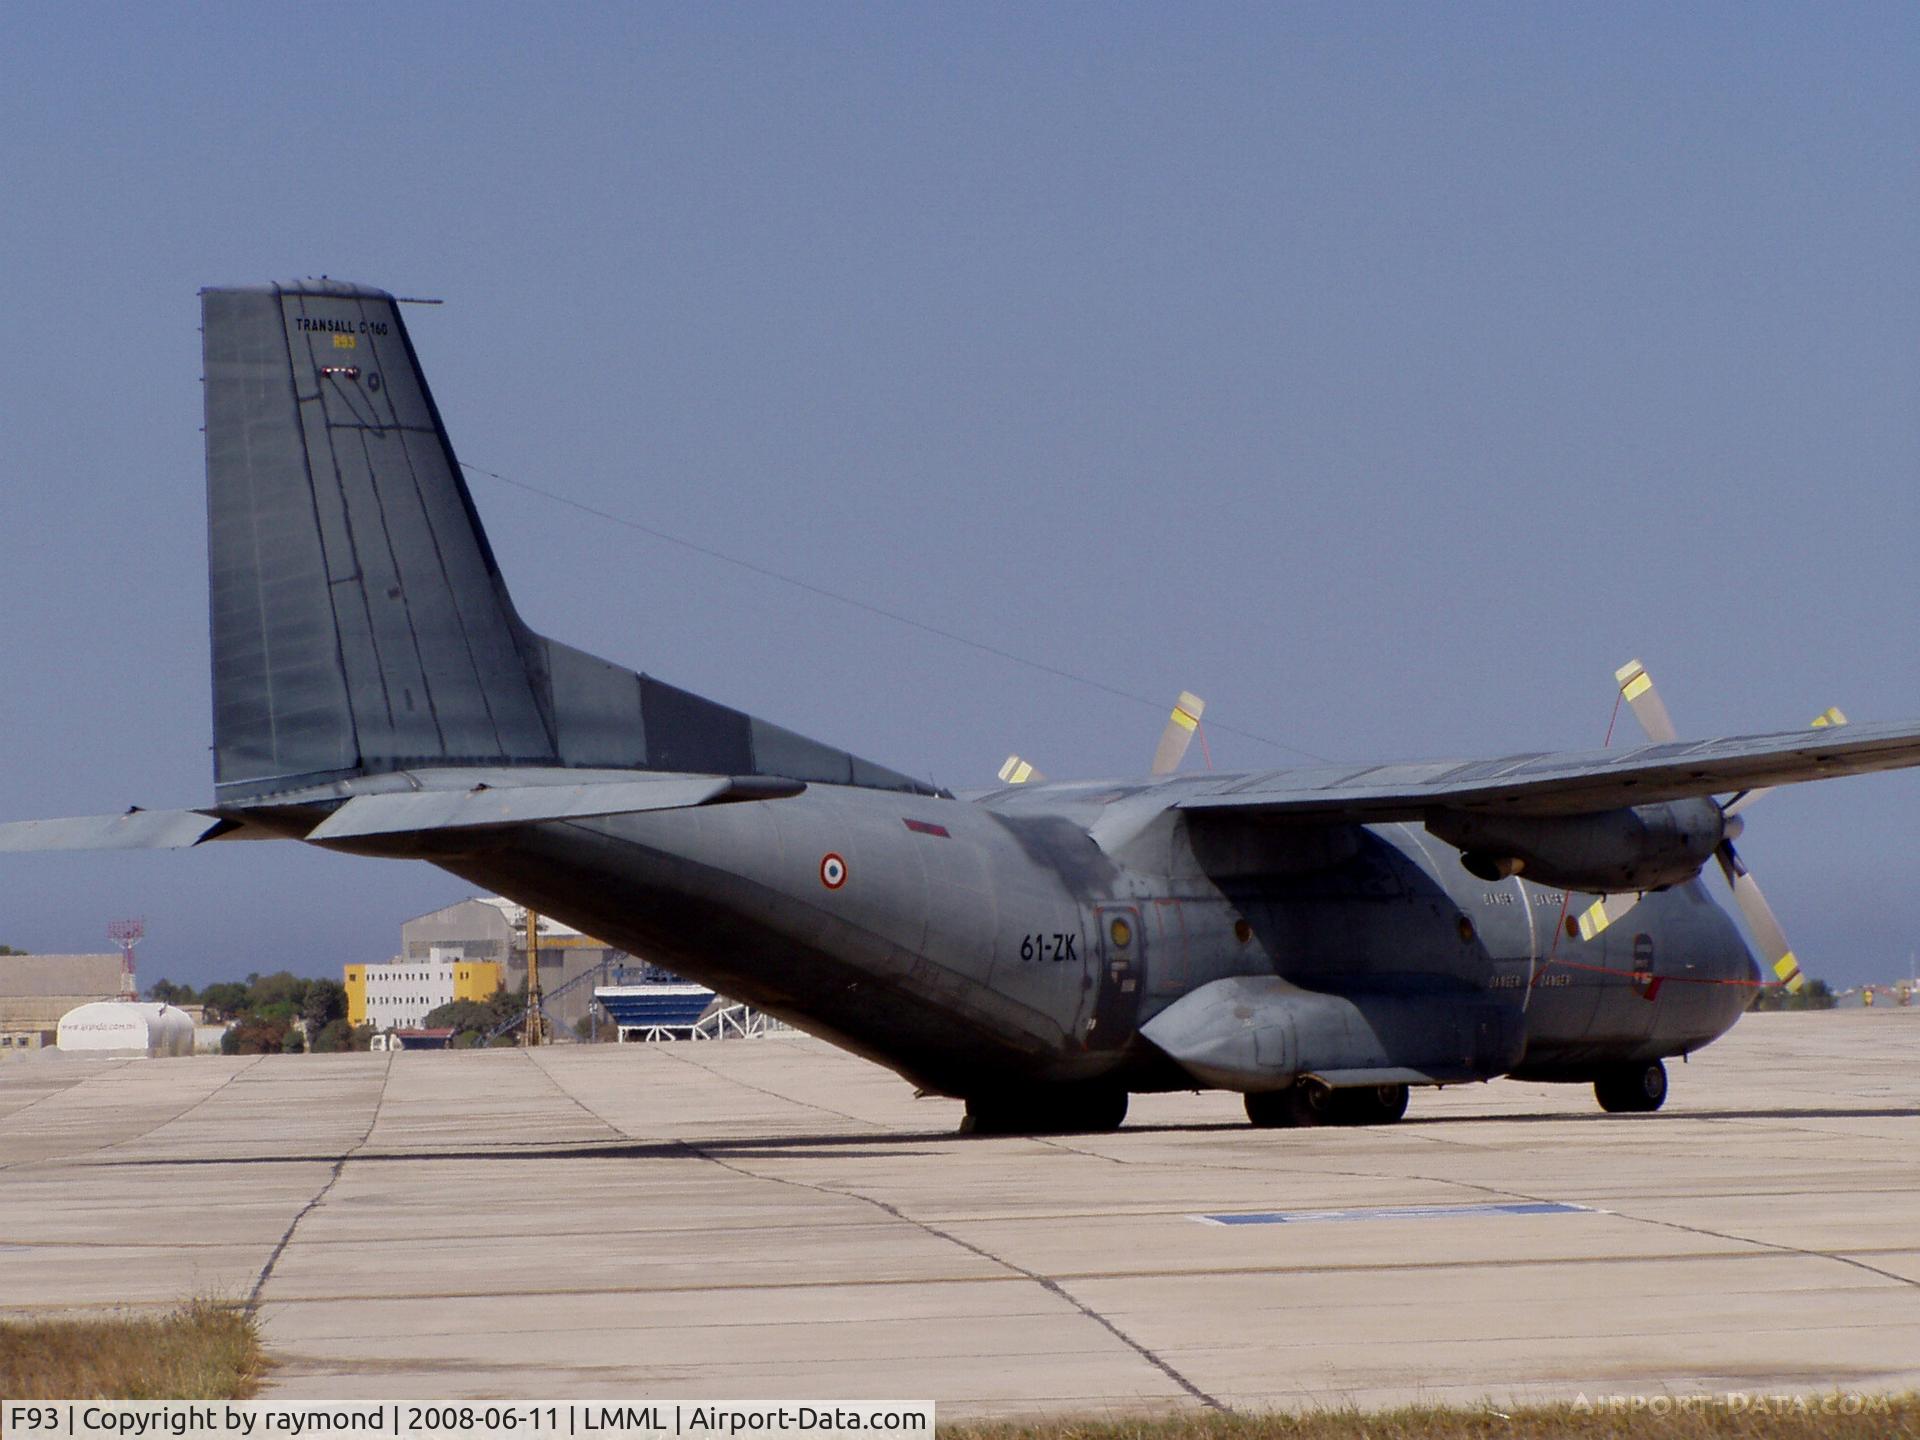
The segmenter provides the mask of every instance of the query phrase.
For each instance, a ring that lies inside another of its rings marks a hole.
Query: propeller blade
[[[1029,762],[1015,754],[1008,756],[998,772],[999,779],[1005,783],[1016,785],[1042,782],[1046,777]]]
[[[1672,743],[1678,739],[1678,732],[1642,663],[1636,658],[1615,672],[1622,696],[1630,706],[1648,737],[1656,743]]]
[[[1580,938],[1584,941],[1591,941],[1631,911],[1643,896],[1638,893],[1623,893],[1602,896],[1580,914],[1577,921]]]
[[[1776,981],[1789,991],[1799,992],[1805,983],[1792,948],[1758,885],[1731,843],[1738,825],[1729,825],[1726,837],[1714,853],[1732,889],[1735,902]],[[1615,672],[1622,696],[1631,707],[1647,735],[1657,744],[1677,741],[1679,735],[1643,664],[1637,658]],[[1579,918],[1582,939],[1590,939],[1619,918],[1637,901],[1636,897],[1604,897]],[[1765,787],[1737,793],[1721,810],[1728,822],[1774,787]],[[1816,729],[1848,723],[1838,707],[1830,707],[1810,723]],[[1622,899],[1626,905],[1615,908]]]
[[[1780,984],[1789,991],[1797,992],[1804,987],[1804,979],[1790,944],[1758,885],[1731,843],[1727,842],[1718,847],[1716,855],[1731,886],[1736,903],[1768,966]]]
[[[1159,741],[1154,754],[1151,771],[1155,777],[1170,774],[1177,769],[1191,741],[1206,703],[1198,696],[1182,691],[1172,711],[1168,724]]]

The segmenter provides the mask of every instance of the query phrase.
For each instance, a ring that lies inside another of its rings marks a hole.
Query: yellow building
[[[349,1025],[372,1024],[378,1031],[419,1026],[434,1009],[456,1000],[484,1002],[503,988],[504,968],[500,962],[471,960],[439,952],[416,960],[401,956],[381,964],[351,964],[343,967]]]
[[[505,988],[518,991],[527,979],[524,908],[500,897],[476,897],[409,920],[402,926],[401,953],[409,962],[435,954],[498,962],[503,966]],[[612,983],[618,970],[640,965],[632,956],[546,916],[538,919],[541,982],[548,1014],[560,1027],[569,1028],[588,1014],[594,985]]]

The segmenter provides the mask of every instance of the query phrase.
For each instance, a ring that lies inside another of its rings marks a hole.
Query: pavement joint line
[[[753,1179],[850,1199],[872,1206],[906,1224],[1000,1266],[1052,1294],[1107,1331],[1204,1406],[1221,1413],[1233,1413],[1221,1400],[1201,1389],[1165,1359],[1127,1333],[1118,1324],[1069,1292],[1056,1278],[1033,1271],[940,1228],[909,1215],[888,1202],[855,1191],[759,1173],[704,1152],[689,1142],[683,1142],[695,1153],[721,1167]]]
[[[467,1161],[490,1162],[503,1160],[684,1158],[684,1149],[677,1140],[664,1137],[636,1137],[614,1128],[616,1139],[588,1142],[500,1142],[488,1148],[392,1149],[369,1143],[354,1155],[358,1163]],[[758,1136],[713,1140],[709,1148],[742,1150],[752,1153],[788,1153],[801,1148],[826,1154],[833,1145],[893,1145],[919,1142],[940,1143],[956,1139],[951,1131],[934,1132],[896,1132],[810,1138]],[[304,1163],[331,1163],[332,1152],[319,1154],[161,1156],[86,1163],[132,1168],[143,1167]]]
[[[1527,1257],[1502,1256],[1496,1261],[1435,1260],[1382,1263],[1338,1262],[1219,1267],[1201,1265],[1178,1268],[1060,1272],[1062,1280],[1095,1281],[1136,1278],[1165,1279],[1191,1275],[1365,1273],[1383,1270],[1437,1271],[1480,1268],[1495,1263],[1504,1266],[1575,1266],[1616,1262],[1617,1256],[1554,1255]],[[664,1293],[706,1289],[793,1289],[931,1283],[993,1283],[1008,1277],[940,1276],[804,1282],[742,1282],[738,1284],[589,1287],[553,1287],[545,1294],[626,1293],[637,1288]],[[0,1250],[65,1250],[103,1253],[247,1248],[245,1242],[120,1242],[77,1240],[8,1240],[0,1236]],[[1635,1258],[1645,1261],[1741,1260],[1769,1258],[1777,1254],[1824,1256],[1824,1252],[1781,1250],[1740,1237],[1702,1231],[1703,1235],[1739,1244],[1745,1249],[1644,1252]],[[333,1246],[357,1251],[385,1244],[412,1249],[437,1241],[454,1242],[479,1238],[506,1244],[526,1238],[524,1232],[491,1232],[481,1237],[470,1231],[440,1236],[411,1236],[404,1240],[369,1242],[363,1238],[319,1239],[302,1242],[317,1250]],[[568,1238],[705,1234],[710,1230],[679,1227],[663,1229],[542,1232]],[[1914,1245],[1851,1246],[1846,1253],[1855,1256],[1920,1256]],[[755,1226],[736,1233],[764,1234],[816,1228],[797,1226]],[[425,1298],[449,1298],[466,1292],[433,1292],[414,1292]],[[1155,1218],[1194,1219],[1191,1214],[1157,1211]],[[1633,1219],[1611,1210],[1593,1208],[1590,1213]],[[857,1199],[865,1198],[843,1192],[825,1192]],[[394,1294],[375,1298],[407,1298]],[[858,1228],[855,1221],[840,1228]]]
[[[1501,1257],[1477,1261],[1349,1263],[1256,1266],[1243,1264],[1150,1271],[1064,1272],[1055,1278],[1063,1283],[1150,1280],[1174,1281],[1351,1274],[1530,1269],[1616,1264],[1618,1256]],[[781,1291],[908,1288],[933,1286],[1022,1285],[1034,1283],[1028,1274],[1012,1266],[1006,1274],[991,1275],[911,1276],[800,1281],[693,1282],[636,1287],[630,1284],[594,1287],[551,1286],[515,1293],[557,1298],[633,1295],[723,1294]],[[336,1305],[392,1304],[500,1299],[498,1288],[483,1290],[415,1290],[343,1297],[337,1294],[278,1296],[260,1303],[266,1308]],[[1762,1261],[1783,1258],[1775,1251],[1747,1246],[1736,1250],[1651,1252],[1635,1258],[1652,1264]],[[70,1302],[39,1306],[0,1306],[0,1313],[126,1309],[131,1307],[177,1308],[177,1300]]]
[[[21,1171],[41,1166],[66,1164],[83,1161],[88,1157],[108,1152],[121,1146],[134,1144],[187,1117],[211,1101],[233,1083],[258,1065],[263,1056],[255,1056],[245,1065],[241,1066],[205,1094],[173,1114],[134,1134],[97,1146],[63,1155],[17,1161],[0,1166],[0,1172]]]
[[[15,1117],[47,1101],[64,1095],[95,1076],[82,1075],[73,1078],[72,1083],[57,1086],[23,1105],[0,1116],[0,1128],[4,1126]],[[129,1058],[113,1063],[100,1074],[111,1074],[133,1063],[133,1059]],[[0,1171],[12,1167],[0,1165]]]
[[[553,1091],[580,1111],[603,1130],[620,1140],[632,1141],[633,1137],[588,1106],[558,1081],[536,1056],[537,1047],[521,1046],[519,1053],[531,1067],[548,1085]]]
[[[1852,1267],[1892,1281],[1902,1286],[1920,1290],[1920,1280],[1869,1264],[1853,1257],[1861,1253],[1876,1253],[1856,1250],[1853,1255],[1801,1247],[1684,1224],[1680,1222],[1633,1215],[1622,1211],[1615,1211],[1621,1218],[1653,1226],[1760,1247],[1768,1252],[1825,1260]]]
[[[1808,1248],[1641,1215],[1618,1209],[1610,1209],[1606,1212],[1627,1221],[1755,1247],[1760,1251],[1826,1260],[1856,1268],[1908,1287],[1920,1289],[1920,1281],[1845,1255]],[[1494,1195],[1539,1203],[1542,1197],[1467,1181],[1452,1180],[1444,1182]],[[1403,1177],[1428,1181],[1433,1177]]]
[[[677,1063],[693,1066],[708,1075],[748,1090],[780,1100],[785,1103],[804,1107],[878,1129],[883,1127],[857,1116],[809,1101],[798,1100],[762,1086],[756,1085],[732,1075],[723,1075],[712,1068],[669,1048],[664,1052],[667,1058]]]
[[[524,1054],[400,1056],[367,1143],[293,1234],[259,1299],[270,1352],[288,1363],[268,1394],[304,1398],[419,1388],[531,1395],[568,1385],[627,1392],[669,1370],[742,1395],[816,1363],[854,1389],[917,1375],[965,1417],[1058,1410],[1084,1389],[1199,1415],[1203,1405],[1041,1284],[839,1191],[854,1190],[1041,1273],[1137,1337],[1238,1413],[1259,1409],[1276,1390],[1373,1409],[1442,1395],[1473,1408],[1490,1373],[1512,1378],[1496,1398],[1569,1399],[1575,1386],[1682,1393],[1730,1370],[1729,1389],[1898,1391],[1920,1384],[1920,1297],[1879,1270],[1920,1279],[1912,1190],[1920,1183],[1920,1076],[1906,1060],[1920,1023],[1912,1017],[1752,1017],[1728,1040],[1722,1073],[1703,1065],[1686,1115],[1589,1120],[1565,1089],[1516,1084],[1510,1107],[1470,1090],[1423,1097],[1444,1135],[1485,1140],[1478,1150],[1375,1131],[1332,1130],[1268,1137],[1240,1124],[1233,1096],[1141,1097],[1136,1120],[1115,1135],[1060,1136],[1087,1156],[1038,1143],[918,1136],[959,1106],[918,1104],[896,1080],[811,1040],[665,1053],[558,1045],[533,1057],[562,1088],[637,1135],[685,1137],[732,1170],[672,1142],[625,1143],[525,1071]],[[79,1151],[72,1161],[0,1175],[0,1313],[38,1318],[94,1300],[155,1313],[184,1293],[223,1293],[241,1305],[275,1242],[367,1124],[387,1056],[273,1056],[193,1114],[144,1138],[85,1154],[188,1107],[247,1059],[145,1066],[92,1062],[86,1082],[0,1128],[0,1162]],[[1194,1213],[1471,1203],[1505,1197],[1493,1187],[1602,1205],[1615,1215],[1587,1227],[1474,1223],[1417,1237],[1403,1225],[1347,1227],[1334,1237],[1206,1230],[1178,1217]],[[45,1097],[59,1068],[0,1065],[0,1110]],[[1901,1118],[1860,1118],[1894,1102],[1846,1079],[1867,1066],[1897,1085]],[[503,1302],[499,1276],[467,1262],[500,1251],[499,1231],[520,1231]],[[235,1242],[175,1255],[126,1243],[172,1236]],[[754,1092],[755,1086],[870,1117],[885,1131]],[[1566,1112],[1564,1124],[1506,1123],[1506,1110]],[[1418,1319],[1423,1306],[1456,1319],[1438,1332]],[[1028,1359],[1067,1346],[1084,1362]],[[522,1194],[548,1203],[481,1212]],[[543,1224],[594,1239],[539,1238]],[[597,1363],[553,1372],[541,1357]],[[1754,1102],[1785,1083],[1791,1103]],[[404,1297],[453,1289],[473,1298]]]
[[[1906,1287],[1920,1289],[1920,1280],[1864,1262],[1854,1256],[1875,1252],[1856,1249],[1851,1255],[1829,1252],[1694,1226],[1610,1208],[1604,1212],[1630,1222],[1655,1226],[1753,1247],[1764,1252],[1827,1260],[1867,1272]],[[1315,1173],[1372,1179],[1395,1179],[1452,1186],[1508,1199],[1537,1203],[1552,1203],[1544,1197],[1460,1179],[1388,1173],[1321,1170]],[[1203,1162],[1192,1168],[1214,1168],[1246,1171],[1256,1167],[1211,1165]],[[1174,1169],[1175,1162],[1155,1161],[1146,1163]],[[1049,1141],[1075,1153],[1093,1153]],[[1120,1157],[1102,1157],[1119,1159],[1122,1164],[1136,1163]]]
[[[1765,1252],[1826,1260],[1852,1267],[1908,1287],[1920,1289],[1920,1281],[1845,1255],[1742,1235],[1636,1214],[1629,1211],[1611,1208],[1606,1212],[1627,1221],[1754,1247]],[[1541,1203],[1542,1197],[1466,1181],[1446,1181],[1453,1184],[1494,1195]],[[1432,1177],[1407,1177],[1425,1180]]]
[[[1072,1295],[1055,1279],[1028,1269],[906,1213],[886,1201],[854,1191],[757,1172],[712,1153],[689,1141],[674,1142],[703,1160],[759,1182],[779,1184],[867,1204],[910,1226],[969,1252],[1035,1284],[1095,1322],[1204,1406],[1222,1413],[1232,1413],[1222,1401],[1204,1391],[1157,1353],[1125,1332],[1115,1322]],[[569,1098],[606,1126],[614,1124],[577,1098]],[[710,1075],[715,1072],[692,1061],[683,1061]]]
[[[336,1158],[325,1181],[316,1193],[294,1216],[269,1255],[258,1275],[245,1303],[245,1308],[249,1314],[257,1313],[264,1288],[302,1221],[321,1204],[344,1172],[346,1165],[356,1151],[365,1144],[377,1124],[394,1069],[393,1052],[389,1049],[382,1072],[380,1089],[364,1132],[356,1142]]]
[[[1920,1119],[1920,1109],[1901,1109],[1897,1110],[1853,1110],[1837,1112],[1830,1115],[1809,1114],[1806,1118],[1855,1119]],[[1830,1141],[1847,1141],[1857,1138],[1856,1132],[1834,1129],[1773,1124],[1770,1128],[1782,1132],[1813,1137]],[[1704,1123],[1737,1127],[1754,1127],[1766,1124],[1764,1117],[1720,1115],[1699,1117]]]

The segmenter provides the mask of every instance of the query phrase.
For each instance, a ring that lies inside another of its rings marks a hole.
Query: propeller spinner
[[[1721,807],[1727,830],[1714,855],[1733,892],[1734,900],[1766,962],[1780,985],[1797,993],[1805,982],[1794,952],[1757,883],[1732,844],[1744,826],[1737,814],[1769,791],[1760,789],[1738,793]],[[1663,744],[1678,740],[1678,732],[1646,669],[1637,658],[1615,672],[1623,696],[1651,741]],[[1601,897],[1577,919],[1581,938],[1590,940],[1624,917],[1638,903],[1639,895],[1620,894]],[[1836,707],[1831,707],[1811,722],[1814,729],[1846,724],[1846,716]]]

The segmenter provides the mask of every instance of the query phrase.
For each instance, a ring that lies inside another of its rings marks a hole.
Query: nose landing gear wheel
[[[1627,1065],[1613,1068],[1596,1077],[1594,1084],[1596,1097],[1603,1109],[1611,1113],[1645,1113],[1658,1110],[1664,1102],[1668,1089],[1667,1075],[1663,1062],[1656,1060],[1648,1064]]]

